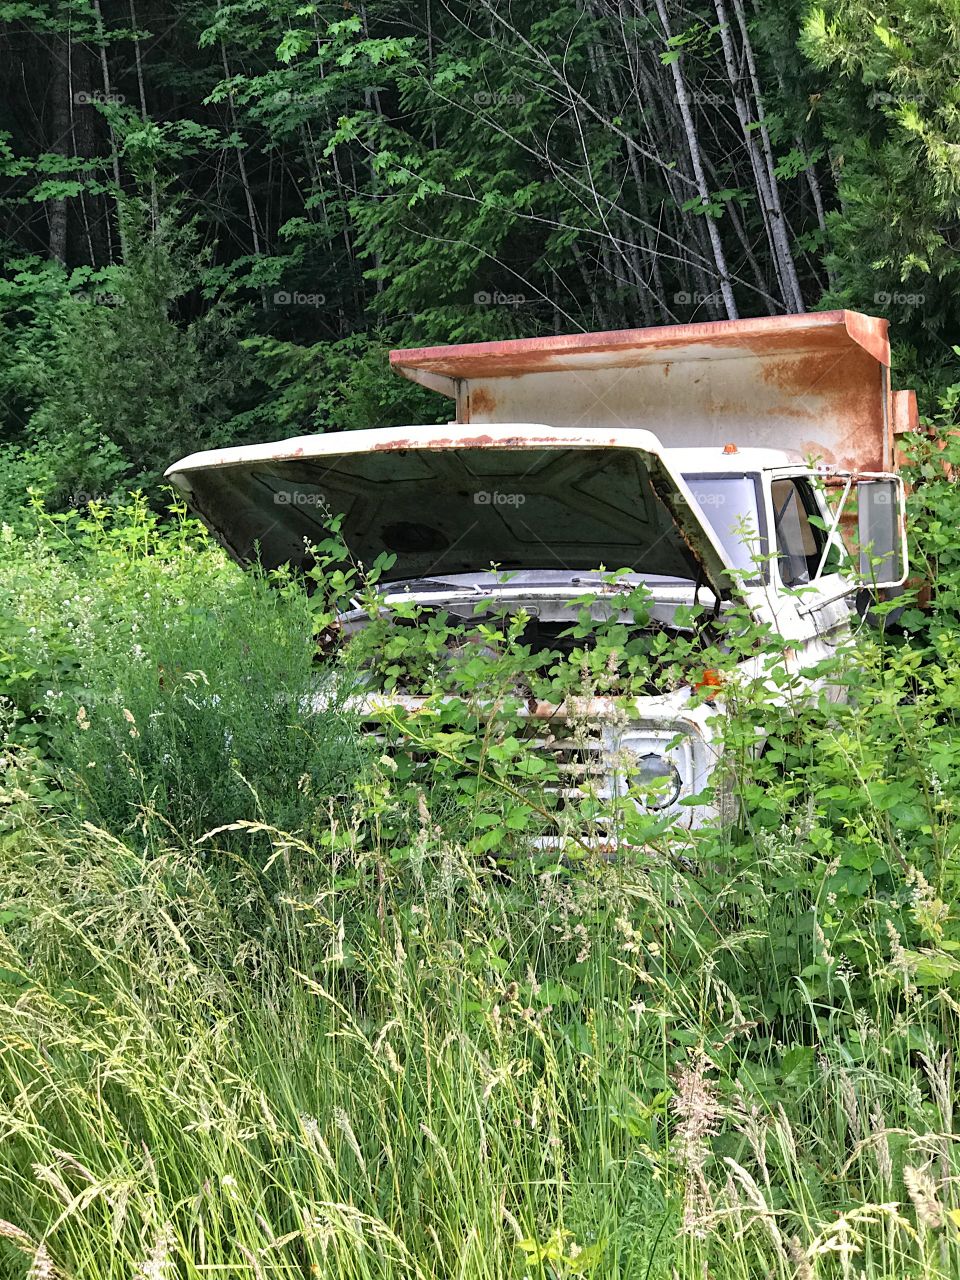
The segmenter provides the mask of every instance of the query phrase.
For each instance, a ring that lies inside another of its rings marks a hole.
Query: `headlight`
[[[645,808],[658,811],[671,807],[679,797],[683,786],[681,775],[671,760],[664,755],[654,752],[642,754],[636,751],[628,751],[625,766],[626,782],[629,788],[640,792],[640,798]]]

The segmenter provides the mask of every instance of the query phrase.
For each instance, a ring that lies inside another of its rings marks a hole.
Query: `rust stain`
[[[395,451],[414,449],[437,449],[471,447],[485,447],[497,444],[506,448],[518,446],[518,439],[514,437],[500,441],[489,435],[475,436],[418,437],[393,439],[376,443],[372,447],[374,452]]]
[[[762,381],[775,388],[782,399],[793,401],[795,409],[815,425],[816,440],[803,440],[801,448],[844,470],[881,470],[884,465],[885,442],[884,399],[880,382],[880,373],[874,356],[862,347],[849,345],[833,351],[816,350],[765,360],[758,370]]]
[[[624,444],[612,435],[604,439],[585,440],[574,432],[569,436],[545,436],[531,433],[520,436],[508,436],[500,437],[488,434],[435,437],[405,437],[377,442],[371,446],[371,452],[386,452],[408,450],[435,450],[448,449],[495,448],[508,450],[533,448],[610,447]]]
[[[915,390],[901,390],[892,392],[892,415],[894,436],[917,431],[919,427],[919,416]]]
[[[480,387],[471,390],[470,399],[470,408],[471,414],[489,415],[496,410],[496,401],[492,394],[485,388]]]
[[[886,321],[847,310],[590,333],[390,351],[390,365],[399,372],[421,370],[456,378],[517,377],[530,372],[583,367],[584,357],[593,357],[597,366],[621,367],[625,365],[656,362],[665,352],[676,351],[678,359],[709,357],[710,351],[724,349],[766,357],[779,353],[858,349],[882,364],[890,364]]]

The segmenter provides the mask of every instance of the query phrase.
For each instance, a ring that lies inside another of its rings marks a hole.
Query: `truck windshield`
[[[745,574],[749,581],[763,577],[763,558],[767,552],[765,523],[761,515],[758,478],[754,475],[722,473],[718,474],[687,474],[683,477],[698,503],[702,516],[716,534],[733,566]]]

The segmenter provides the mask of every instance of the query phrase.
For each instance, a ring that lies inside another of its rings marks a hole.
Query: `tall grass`
[[[241,573],[210,542],[201,526],[177,507],[166,525],[138,499],[122,510],[95,509],[87,516],[42,519],[35,538],[11,536],[0,552],[0,632],[9,647],[0,662],[0,687],[20,716],[24,732],[39,743],[70,803],[79,802],[87,819],[117,834],[140,826],[145,837],[195,839],[216,823],[252,818],[286,827],[306,827],[331,794],[348,794],[362,766],[358,728],[345,706],[350,685],[322,678],[314,661],[313,620],[307,595],[281,579]]]
[[[300,746],[311,682],[309,605],[292,585],[271,596],[238,575],[188,527],[164,533],[143,513],[125,523],[96,522],[70,547],[32,542],[0,561],[0,588],[22,611],[6,629],[5,699],[12,726],[0,794],[17,818],[0,837],[0,1269],[3,1280],[192,1280],[220,1276],[494,1280],[577,1276],[745,1280],[945,1279],[960,1274],[960,1216],[954,1104],[958,1035],[955,799],[947,768],[956,737],[940,675],[919,689],[912,655],[863,652],[860,704],[782,726],[744,784],[749,822],[688,840],[686,870],[636,855],[564,865],[494,865],[465,850],[463,823],[422,801],[399,818],[406,792],[336,702],[325,701],[316,748]],[[82,773],[106,770],[125,763],[99,791]]]
[[[277,851],[300,851],[299,869],[260,905],[261,932],[244,931],[245,901],[264,892],[261,872],[238,852],[230,889],[181,844],[147,859],[90,826],[70,836],[38,826],[4,845],[3,1068],[0,1096],[0,1216],[11,1225],[4,1274],[25,1275],[36,1254],[73,1280],[211,1275],[371,1277],[640,1276],[953,1276],[959,1267],[952,1064],[959,1008],[943,988],[922,992],[903,969],[870,973],[873,1001],[852,1000],[847,976],[835,965],[835,1002],[772,1028],[718,974],[751,939],[705,938],[685,885],[675,874],[624,863],[572,879],[541,878],[510,886],[483,877],[427,825],[419,864],[398,875],[378,850],[345,843],[336,859],[274,832]],[[892,976],[910,996],[896,1015],[885,997]]]

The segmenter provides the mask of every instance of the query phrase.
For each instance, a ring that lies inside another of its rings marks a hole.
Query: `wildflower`
[[[81,730],[88,730],[91,726],[85,707],[81,705],[78,709],[76,719],[76,723]]]

